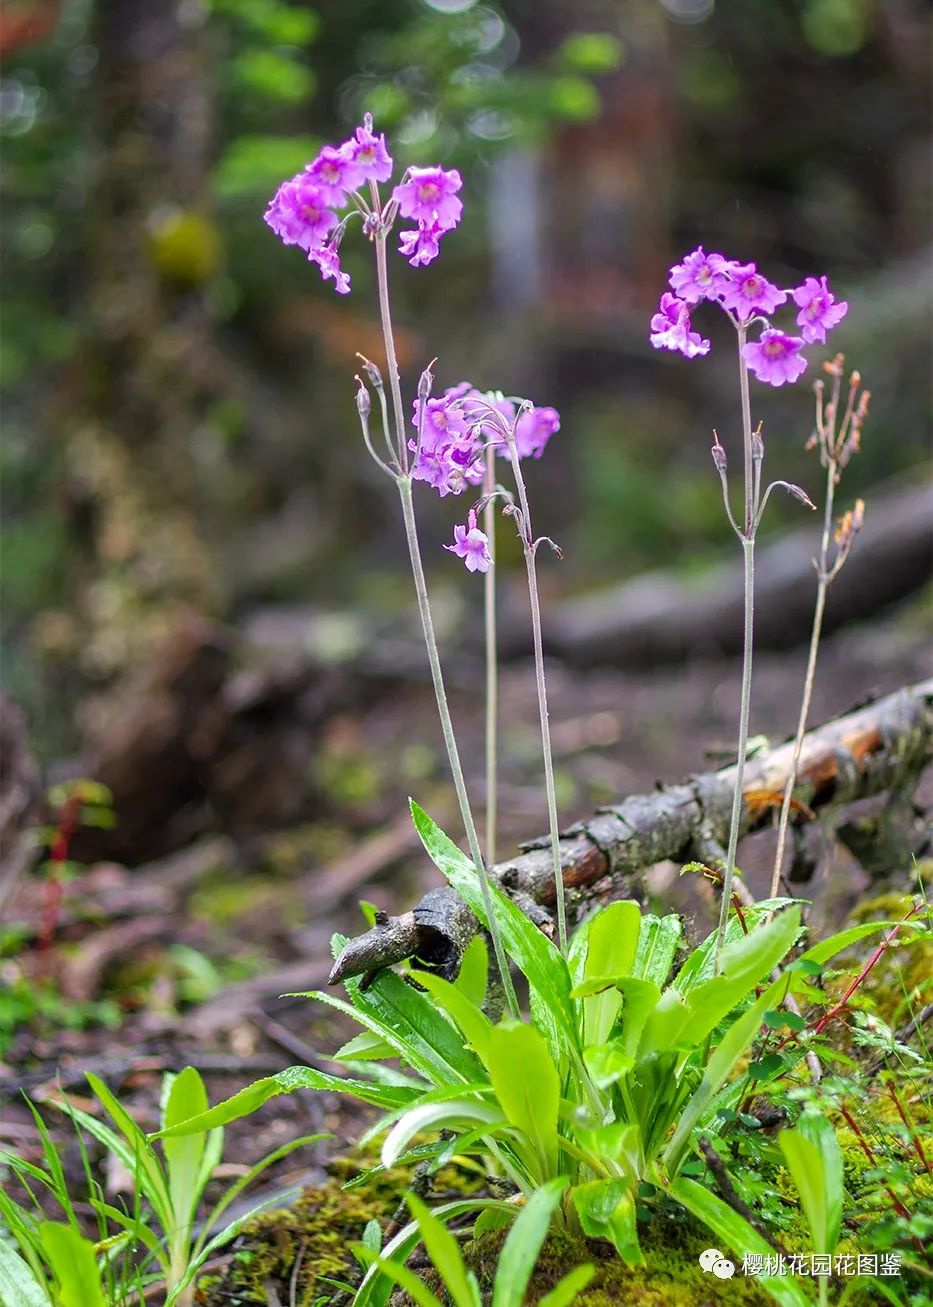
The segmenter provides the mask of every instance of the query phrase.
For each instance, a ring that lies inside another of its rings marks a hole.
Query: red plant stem
[[[49,860],[50,868],[37,947],[40,953],[46,952],[52,945],[58,924],[63,896],[62,867],[67,861],[72,841],[78,827],[82,801],[79,795],[71,795],[60,810],[55,837],[50,850]]]
[[[735,911],[744,935],[748,936],[749,932],[738,894],[732,894],[732,904]]]
[[[899,1115],[907,1130],[912,1143],[921,1163],[927,1172],[933,1174],[933,1168],[926,1156],[919,1135],[915,1127],[908,1117],[905,1110],[900,1101],[893,1085],[889,1083],[888,1087],[889,1093]]]
[[[871,1164],[877,1167],[878,1163],[874,1153],[861,1131],[857,1123],[844,1105],[840,1105],[839,1110]],[[910,1212],[889,1186],[885,1182],[884,1187],[897,1213],[905,1219],[910,1219]]]
[[[920,910],[920,904],[915,904],[901,922],[897,923],[889,933],[885,936],[868,961],[861,972],[852,982],[839,1002],[817,1022],[813,1030],[814,1035],[819,1035],[825,1028],[845,1007],[852,995],[866,979],[868,975],[895,938],[902,926]]]

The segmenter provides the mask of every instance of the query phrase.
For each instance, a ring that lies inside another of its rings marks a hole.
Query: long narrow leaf
[[[310,1089],[349,1094],[375,1106],[393,1109],[403,1107],[416,1096],[413,1092],[329,1075],[306,1066],[292,1066],[273,1076],[260,1079],[202,1114],[154,1134],[151,1138],[177,1137],[225,1125],[249,1115],[273,1097],[303,1089]]]
[[[492,885],[492,894],[497,921],[506,952],[525,974],[529,984],[533,1016],[548,1041],[552,1056],[558,1063],[569,1048],[578,1046],[578,1037],[570,990],[570,980],[565,959],[550,941],[508,897]],[[471,862],[415,802],[411,801],[413,821],[427,853],[477,917],[487,926],[485,908],[476,870]]]
[[[672,1184],[670,1192],[683,1206],[702,1222],[740,1258],[754,1253],[766,1257],[773,1256],[774,1250],[751,1225],[720,1198],[696,1182],[682,1176]],[[756,1275],[756,1282],[766,1289],[781,1307],[811,1307],[811,1300],[794,1278],[763,1275]]]
[[[515,1220],[502,1248],[493,1288],[492,1307],[523,1307],[526,1289],[548,1231],[552,1217],[566,1188],[566,1179],[557,1176],[537,1189]]]

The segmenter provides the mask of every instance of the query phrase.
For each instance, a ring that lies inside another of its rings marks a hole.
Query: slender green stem
[[[510,1013],[519,1019],[520,1011],[496,917],[486,865],[483,858],[468,796],[445,689],[416,526],[406,440],[400,381],[390,311],[385,243],[387,231],[381,230],[375,240],[380,311],[389,375],[401,474],[394,477],[401,500],[405,530],[422,627],[442,731],[454,784],[471,856],[477,871],[495,955]],[[378,205],[378,193],[373,182],[374,205]]]
[[[754,599],[754,555],[757,507],[755,488],[760,476],[753,450],[748,372],[743,353],[747,329],[740,323],[737,327],[743,438],[745,506],[744,529],[742,533],[744,593],[744,623],[742,680],[740,704],[739,733],[734,791],[726,863],[724,871],[720,917],[714,957],[714,974],[718,974],[729,918],[742,807],[744,777],[747,749],[752,674]]]
[[[495,501],[489,497],[484,509],[484,529],[493,563],[484,574],[485,685],[486,838],[485,853],[489,863],[494,864],[496,859],[498,794],[497,740],[498,730],[498,676],[496,610],[496,526]],[[487,452],[483,488],[485,494],[491,496],[495,488],[494,449]]]
[[[829,581],[828,559],[837,468],[836,460],[831,455],[827,460],[827,477],[822,535],[818,565],[818,582],[803,693],[794,744],[792,761],[785,788],[779,823],[777,847],[770,891],[771,898],[777,897],[781,878],[790,811],[810,709],[827,592]]]
[[[443,735],[471,857],[477,869],[491,936],[504,990],[511,1014],[517,1018],[519,1014],[518,1003],[497,923],[488,876],[471,810],[445,689],[439,654],[429,602],[414,512],[411,479],[399,476],[396,481],[402,505],[404,523],[419,610]]]
[[[560,839],[550,734],[540,610],[536,573],[536,548],[532,530],[529,505],[514,434],[507,442],[522,517],[521,534],[526,564],[531,612],[534,656],[545,778],[546,795],[554,876],[559,949],[566,954],[567,946],[566,912],[560,850]]]
[[[386,247],[387,232],[383,230],[376,235],[375,242],[380,313],[383,332],[396,432],[397,457],[403,473],[407,472],[409,464],[399,374],[390,309]]]

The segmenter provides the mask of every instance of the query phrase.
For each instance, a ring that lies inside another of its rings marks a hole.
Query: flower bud
[[[424,401],[430,396],[434,380],[434,375],[429,364],[420,375],[417,391],[418,397]]]
[[[786,489],[791,495],[805,506],[815,511],[816,506],[804,490],[798,485],[791,483],[786,483]]]
[[[726,473],[728,465],[726,452],[719,440],[718,435],[714,429],[714,443],[712,447],[711,452],[717,471],[722,475]]]
[[[356,402],[359,413],[361,417],[367,417],[371,410],[371,398],[368,390],[359,376],[356,376],[359,386],[356,396]]]

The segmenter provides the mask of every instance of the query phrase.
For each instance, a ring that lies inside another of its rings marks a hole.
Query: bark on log
[[[708,861],[721,854],[727,837],[735,778],[734,765],[600,809],[593,817],[563,833],[559,851],[571,908],[604,887],[637,898],[642,891],[642,870],[664,859]],[[931,679],[899,691],[811,731],[805,736],[795,793],[800,805],[794,819],[800,821],[809,811],[844,805],[882,793],[910,793],[933,754],[933,683]],[[412,956],[448,977],[456,975],[464,949],[479,927],[477,920],[451,888],[432,889],[410,912],[381,920],[373,929],[349,942],[332,969],[328,983],[335,984],[351,976],[368,974]],[[535,920],[545,919],[555,894],[549,843],[544,837],[524,844],[520,855],[490,868],[491,878]],[[746,835],[770,822],[781,798],[792,760],[793,744],[789,742],[751,760],[744,773],[741,833]]]

